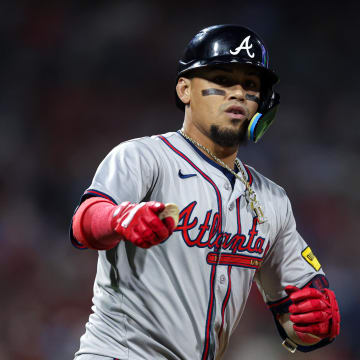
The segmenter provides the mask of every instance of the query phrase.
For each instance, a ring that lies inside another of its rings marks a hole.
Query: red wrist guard
[[[115,247],[121,238],[114,230],[112,226],[113,213],[117,207],[110,201],[101,197],[93,197],[84,201],[77,210],[73,218],[73,233],[76,240],[90,249],[101,250],[107,250]]]

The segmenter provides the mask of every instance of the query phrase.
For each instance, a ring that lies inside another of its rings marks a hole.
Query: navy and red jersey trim
[[[240,199],[242,198],[238,197],[236,200],[237,219],[237,227],[238,225],[237,234],[239,234],[239,236],[242,232],[241,220],[240,215]]]
[[[117,202],[109,195],[105,193],[95,189],[89,189],[87,190],[86,190],[83,196],[84,199],[84,197],[88,198],[93,196],[102,197],[106,199],[111,201],[112,202],[116,205],[117,205]],[[89,196],[85,197],[87,196],[85,195],[91,195]],[[83,200],[83,198],[81,202],[85,201]]]
[[[224,324],[224,320],[225,312],[228,302],[230,298],[231,290],[231,272],[232,266],[228,266],[228,271],[227,269],[228,277],[228,286],[227,291],[225,297],[223,301],[221,313],[221,324],[220,329],[218,335],[219,340],[220,338],[223,330]]]
[[[247,172],[249,185],[251,186],[253,182],[253,177],[248,167],[244,162],[243,165],[246,171]]]
[[[234,174],[230,172],[230,171],[213,160],[207,156],[198,148],[190,141],[187,139],[178,131],[178,134],[181,135],[183,139],[187,141],[192,148],[207,162],[211,165],[219,170],[227,177],[230,182],[233,190],[234,188],[236,178]],[[238,168],[235,164],[233,171],[238,174],[239,170]]]
[[[216,264],[213,264],[211,268],[210,279],[210,293],[206,320],[205,331],[205,342],[201,359],[204,360],[208,358],[210,346],[211,330],[211,326],[215,305],[215,284],[214,284],[216,277]],[[219,225],[217,231],[218,233],[222,231],[222,201],[221,194],[218,188],[213,180],[204,172],[198,167],[183,153],[170,143],[168,139],[163,136],[158,137],[173,151],[182,158],[188,163],[208,182],[209,182],[215,191],[217,198],[219,218]]]
[[[231,275],[232,265],[228,266],[228,286],[227,291],[225,297],[223,301],[221,313],[221,324],[220,329],[218,335],[219,340],[220,338],[223,330],[224,324],[225,311],[231,294]],[[236,200],[237,220],[237,234],[241,235],[242,231],[241,221],[240,212],[240,198],[239,196]]]

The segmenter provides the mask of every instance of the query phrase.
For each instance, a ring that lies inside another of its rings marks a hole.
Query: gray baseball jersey
[[[229,172],[207,157],[177,131],[160,136],[146,137],[125,142],[114,148],[101,163],[85,196],[102,196],[111,200],[117,205],[126,200],[135,203],[152,200],[177,203],[180,210],[179,224],[173,234],[160,244],[147,249],[136,247],[130,242],[122,241],[112,250],[99,252],[97,271],[94,287],[93,308],[77,354],[98,354],[119,359],[220,359],[241,316],[253,281],[257,283],[266,303],[272,304],[286,297],[285,286],[290,285],[303,286],[315,276],[324,274],[308,246],[298,233],[289,201],[283,189],[243,163],[241,165],[263,208],[267,221],[261,225],[247,204],[244,184]]]

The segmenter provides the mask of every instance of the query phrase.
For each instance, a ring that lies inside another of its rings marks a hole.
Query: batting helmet
[[[279,80],[275,72],[269,68],[269,56],[263,42],[259,36],[248,28],[237,25],[215,25],[202,30],[193,37],[186,47],[183,56],[178,62],[177,77],[176,81],[182,76],[186,77],[191,75],[192,70],[223,64],[248,64],[257,68],[260,72],[262,86],[261,89],[261,96],[258,111],[251,120],[248,129],[248,136],[250,140],[257,142],[267,130],[273,121],[278,107],[280,98],[279,94],[273,91],[273,87]],[[176,94],[176,104],[183,111],[185,106]]]

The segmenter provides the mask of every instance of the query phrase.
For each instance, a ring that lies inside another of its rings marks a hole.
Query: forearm
[[[73,233],[77,241],[89,248],[99,250],[105,250],[113,248],[121,239],[120,235],[114,231],[112,220],[113,218],[113,214],[117,206],[108,200],[98,197],[95,197],[88,199],[82,203],[76,212],[73,218]]]
[[[124,202],[119,205],[115,205],[109,200],[97,197],[86,199],[80,206],[73,217],[73,235],[78,242],[89,248],[99,250],[107,250],[116,246],[120,240],[126,240],[131,242],[135,245],[143,248],[147,248],[160,243],[169,237],[174,230],[177,224],[179,216],[179,212],[178,207],[174,204],[167,204],[165,210],[165,204],[155,201],[136,203]]]

